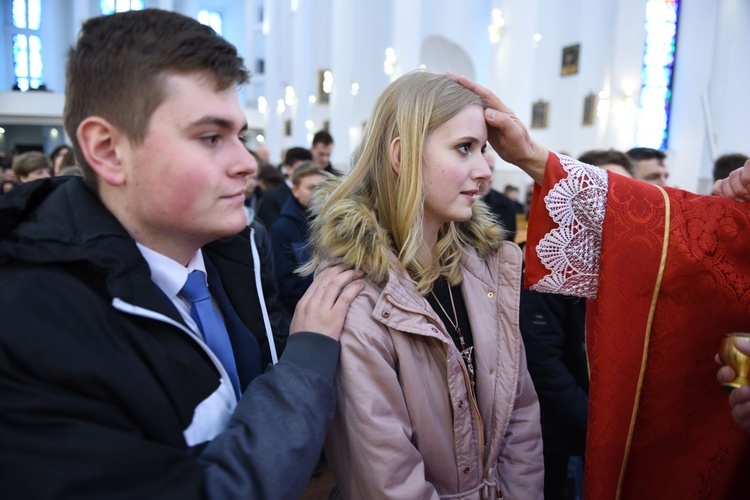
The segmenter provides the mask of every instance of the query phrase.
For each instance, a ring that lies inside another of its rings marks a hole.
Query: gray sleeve
[[[339,342],[322,335],[308,332],[299,332],[290,337],[284,354],[278,364],[270,368],[250,384],[240,401],[226,431],[212,440],[196,458],[204,471],[205,493],[208,498],[230,499],[235,498],[299,498],[309,479],[320,455],[324,438],[333,416],[335,401],[333,379],[338,362]]]

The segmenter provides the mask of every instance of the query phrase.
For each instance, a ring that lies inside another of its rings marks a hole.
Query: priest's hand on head
[[[290,327],[290,335],[303,330],[323,334],[336,340],[340,338],[344,320],[351,303],[365,285],[357,279],[362,276],[362,271],[346,270],[341,266],[334,266],[324,270],[317,275],[308,289],[298,303]]]
[[[465,77],[449,73],[458,83],[482,97],[488,106],[484,113],[485,120],[488,126],[488,140],[493,148],[503,160],[518,166],[532,177],[540,185],[544,176],[548,154],[548,150],[533,140],[525,126],[512,110],[501,101],[492,91]]]

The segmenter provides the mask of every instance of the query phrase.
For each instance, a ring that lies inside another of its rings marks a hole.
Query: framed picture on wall
[[[317,104],[328,104],[330,100],[330,89],[329,87],[330,71],[326,69],[322,69],[318,71],[317,99]]]
[[[549,102],[540,100],[532,104],[532,109],[531,128],[546,128],[548,118]]]
[[[594,121],[596,113],[597,96],[593,93],[589,93],[584,99],[582,124],[585,126],[592,125]]]
[[[562,58],[561,76],[566,76],[573,75],[578,73],[578,65],[580,49],[580,43],[575,45],[563,47]]]

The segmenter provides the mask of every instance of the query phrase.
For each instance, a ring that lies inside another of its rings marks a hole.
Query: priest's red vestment
[[[535,186],[527,236],[526,285],[541,291],[581,296],[591,299],[587,306],[587,345],[591,377],[586,458],[585,491],[586,499],[750,499],[750,436],[732,420],[726,394],[715,379],[718,367],[713,359],[726,332],[750,331],[750,203],[740,203],[720,197],[697,195],[675,189],[663,188],[608,172],[550,153],[542,187]]]

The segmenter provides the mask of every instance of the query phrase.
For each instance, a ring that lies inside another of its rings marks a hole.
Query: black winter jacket
[[[333,378],[338,356],[338,342],[320,335],[303,331],[290,338],[281,361],[261,375],[259,345],[264,362],[269,359],[268,343],[255,283],[248,234],[218,240],[203,249],[210,275],[214,268],[226,294],[219,303],[227,320],[237,319],[255,335],[243,338],[247,351],[237,355],[238,363],[246,364],[242,386],[247,386],[226,431],[201,446],[189,447],[182,433],[191,423],[197,406],[215,392],[221,380],[217,368],[186,326],[172,303],[151,280],[149,268],[130,236],[79,178],[56,178],[27,184],[0,198],[0,424],[0,488],[3,498],[298,498],[314,468],[334,406]]]
[[[585,340],[585,299],[545,293],[522,289],[520,303],[519,322],[528,360],[528,367],[538,395],[540,404],[544,452],[562,455],[582,455],[585,449],[589,384]]]

